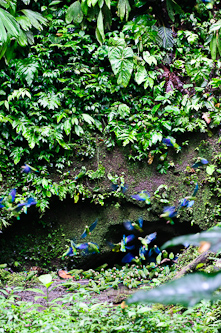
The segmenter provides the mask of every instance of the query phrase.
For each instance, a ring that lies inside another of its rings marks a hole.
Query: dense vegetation
[[[68,176],[65,171],[72,166],[73,157],[88,159],[94,156],[100,143],[111,149],[117,145],[129,147],[128,159],[152,162],[155,157],[160,158],[158,168],[161,173],[166,172],[170,164],[166,158],[166,147],[161,142],[163,137],[170,136],[178,139],[180,135],[191,132],[209,132],[220,124],[219,83],[220,67],[219,55],[220,49],[220,16],[219,5],[214,3],[209,10],[208,5],[201,2],[177,4],[173,1],[168,0],[164,2],[137,2],[130,4],[126,1],[121,4],[113,3],[110,8],[113,16],[111,28],[106,15],[104,19],[106,36],[102,44],[99,37],[95,38],[95,26],[101,24],[97,6],[101,7],[100,14],[110,4],[102,3],[84,4],[79,23],[76,18],[76,9],[67,13],[68,3],[55,2],[42,4],[33,3],[33,10],[42,11],[43,18],[31,21],[34,27],[21,25],[25,33],[35,34],[29,46],[20,45],[4,21],[8,39],[4,45],[6,52],[2,52],[1,71],[1,176],[3,185],[2,194],[8,193],[8,187],[19,187],[22,198],[30,194],[35,196],[38,201],[37,205],[42,213],[49,205],[50,197],[58,195],[62,200],[69,193],[77,198],[79,193],[99,202],[99,198],[93,198],[90,190],[73,178],[74,170]],[[18,20],[22,3],[10,1],[6,4],[0,5]],[[21,175],[20,168],[26,161],[41,172],[26,176]],[[4,215],[1,224],[7,223],[9,217]],[[23,1],[30,8],[31,2]]]
[[[191,134],[205,133],[210,137],[217,135],[221,118],[220,109],[221,6],[219,1],[177,1],[171,0],[157,1],[99,1],[30,1],[2,0],[0,4],[0,134],[0,180],[2,184],[1,193],[1,202],[9,202],[8,207],[1,209],[0,228],[4,230],[25,209],[14,209],[22,202],[26,203],[26,209],[31,206],[29,199],[33,197],[40,214],[44,214],[53,196],[63,200],[70,195],[76,204],[83,198],[102,207],[113,196],[118,199],[124,197],[125,180],[122,175],[107,174],[99,156],[99,149],[114,150],[117,146],[125,150],[129,161],[151,164],[156,162],[156,168],[160,174],[166,174],[175,164],[167,158],[169,148],[163,139],[168,138],[175,153],[181,154],[183,147],[191,144],[188,139]],[[29,309],[34,306],[18,301],[10,288],[1,290],[8,298],[1,297],[0,328],[0,332],[30,332],[38,330],[42,332],[59,332],[70,329],[79,332],[179,332],[218,332],[221,324],[217,309],[221,307],[218,300],[214,306],[205,301],[190,310],[180,306],[172,307],[157,307],[138,305],[123,309],[111,307],[107,304],[96,304],[96,300],[89,300],[89,292],[99,292],[109,287],[117,288],[120,282],[129,288],[140,287],[149,289],[173,277],[175,268],[161,265],[161,256],[158,263],[138,268],[135,274],[133,268],[111,269],[99,274],[99,280],[94,273],[73,273],[80,278],[91,278],[87,288],[74,284],[71,288],[78,291],[74,296],[62,297],[61,305],[47,304],[48,308],[40,313]],[[220,221],[221,204],[214,206],[209,200],[220,196],[220,172],[221,156],[218,151],[210,160],[204,178],[200,178],[201,183],[207,183],[210,190],[210,196],[205,204],[205,222]],[[198,181],[198,172],[188,166],[186,180],[191,184]],[[163,193],[155,191],[154,198],[159,198],[161,203],[169,203],[166,191],[166,185],[162,185]],[[0,271],[1,284],[4,288],[12,277],[2,267]],[[102,179],[117,186],[114,193],[94,182]],[[21,167],[28,163],[34,168],[31,173],[21,172]],[[14,204],[9,203],[12,188],[18,189]],[[97,165],[86,168],[83,162],[94,159]],[[24,277],[21,272],[17,282],[24,286]],[[63,250],[55,248],[56,256],[62,255]],[[203,141],[202,145],[206,151],[207,141]],[[214,267],[218,255],[213,255]],[[202,270],[206,267],[201,265],[197,268]],[[214,252],[221,251],[217,247]]]

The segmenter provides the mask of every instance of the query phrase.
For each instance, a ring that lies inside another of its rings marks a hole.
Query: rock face
[[[206,229],[218,222],[218,217],[212,208],[218,202],[212,192],[214,183],[217,179],[215,172],[208,178],[205,166],[196,170],[190,169],[196,157],[200,156],[208,159],[210,164],[215,164],[211,159],[218,151],[217,137],[208,138],[206,134],[188,138],[192,145],[184,146],[177,155],[172,147],[168,148],[167,160],[171,165],[166,174],[161,174],[157,171],[157,167],[163,172],[163,163],[159,158],[155,158],[152,164],[128,161],[128,152],[117,148],[109,153],[99,144],[97,157],[90,161],[73,161],[73,167],[70,171],[70,177],[75,177],[84,165],[87,172],[85,176],[79,179],[79,184],[88,190],[87,195],[79,195],[79,201],[75,203],[73,198],[67,198],[63,201],[59,201],[58,198],[52,198],[50,208],[43,217],[39,217],[34,208],[27,216],[21,215],[21,221],[17,221],[0,235],[0,249],[3,261],[13,265],[16,260],[22,266],[43,265],[43,268],[68,267],[82,267],[87,269],[107,262],[111,265],[120,261],[124,254],[111,252],[106,241],[117,243],[122,239],[123,234],[127,235],[132,233],[124,229],[122,222],[126,220],[136,221],[140,217],[144,219],[143,233],[135,232],[135,236],[142,236],[157,231],[157,237],[155,243],[159,246],[174,236],[187,233],[193,233],[201,229]],[[196,182],[200,185],[193,207],[183,210],[174,221],[174,225],[168,224],[165,219],[159,217],[165,206],[177,206],[180,199],[192,194]],[[61,261],[61,255],[66,249],[65,245],[70,246],[69,239],[76,239],[81,242],[96,242],[100,248],[100,254],[85,256],[78,255]],[[131,199],[132,195],[146,189],[150,194],[151,205]],[[98,217],[98,223],[92,234],[83,240],[79,239],[86,225],[91,225]],[[114,180],[119,186],[122,182],[128,185],[127,191],[123,194],[118,186],[113,192],[112,183],[110,179]]]

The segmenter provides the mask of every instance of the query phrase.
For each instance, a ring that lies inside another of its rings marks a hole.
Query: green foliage
[[[117,39],[109,40],[115,45],[111,47],[109,47],[108,55],[114,74],[118,76],[118,78],[117,82],[120,86],[122,84],[125,88],[128,84],[133,70],[133,50],[129,47],[127,47],[123,38],[119,38],[119,39],[115,40]]]
[[[54,299],[48,302],[48,307],[43,309],[39,308],[39,304],[30,302],[24,302],[18,299],[18,295],[16,295],[18,288],[13,289],[8,287],[7,291],[3,289],[1,290],[7,297],[2,296],[0,299],[1,312],[0,321],[1,327],[9,331],[35,332],[43,329],[49,332],[57,329],[58,331],[71,330],[81,333],[88,332],[94,332],[98,333],[111,331],[116,332],[137,332],[162,333],[175,331],[186,332],[211,332],[218,333],[220,325],[219,313],[220,309],[220,303],[216,302],[213,306],[208,302],[202,302],[199,307],[196,306],[192,309],[186,310],[180,306],[172,307],[136,305],[126,308],[122,310],[120,306],[112,306],[112,304],[97,299],[93,296],[82,286],[67,282],[66,285],[72,292]]]
[[[173,0],[166,0],[166,5],[168,14],[170,18],[174,23],[175,19],[175,15],[178,14],[182,14],[182,12],[183,12],[181,7]]]
[[[0,53],[0,60],[4,55],[7,63],[13,56],[13,51],[17,47],[17,43],[21,46],[25,46],[28,44],[33,44],[34,40],[34,36],[32,30],[34,28],[40,31],[44,28],[42,27],[47,25],[47,19],[43,17],[40,13],[33,11],[29,9],[22,9],[19,11],[17,11],[17,0],[13,1],[1,1],[0,6],[4,8],[0,8],[0,38],[1,42]],[[14,39],[17,42],[13,42]],[[12,50],[10,53],[10,47]],[[22,14],[21,16],[20,11]]]
[[[132,160],[159,161],[158,171],[165,174],[172,165],[167,156],[162,162],[162,156],[173,149],[161,144],[162,138],[170,136],[177,139],[187,132],[208,132],[207,123],[202,118],[202,112],[209,109],[211,119],[210,128],[217,127],[220,121],[219,92],[219,61],[215,68],[208,45],[201,49],[200,45],[207,40],[208,30],[214,23],[209,22],[208,13],[203,3],[199,11],[189,12],[182,6],[168,0],[162,10],[167,12],[174,24],[175,34],[166,22],[157,22],[156,15],[159,8],[158,3],[143,14],[144,3],[130,3],[131,11],[128,17],[129,8],[127,2],[110,3],[109,1],[73,2],[68,9],[58,1],[42,5],[42,12],[49,21],[47,29],[42,29],[45,21],[36,14],[31,27],[40,30],[36,36],[35,44],[17,59],[12,59],[8,65],[3,68],[0,78],[1,135],[0,139],[1,153],[0,166],[3,180],[15,175],[19,179],[11,178],[7,186],[26,186],[26,177],[21,177],[19,172],[20,164],[26,161],[32,164],[44,174],[44,184],[41,176],[33,175],[27,178],[32,189],[32,194],[39,198],[39,208],[42,213],[48,208],[51,196],[57,195],[63,200],[68,193],[76,199],[82,195],[102,204],[107,194],[93,193],[82,184],[76,184],[72,174],[63,178],[62,169],[70,168],[72,159],[86,159],[98,155],[97,142],[101,141],[109,149],[118,146],[128,147],[128,158]],[[28,10],[21,12],[27,23],[27,29],[31,29],[28,21],[36,9],[40,10],[39,3],[33,3]],[[107,33],[104,40],[105,32],[110,30],[110,9],[118,9],[119,18],[114,18],[114,31]],[[95,18],[97,22],[96,27],[101,46],[95,40],[92,26]],[[209,97],[210,84],[216,89]],[[12,2],[2,9],[7,11]],[[18,16],[14,5],[13,15]],[[189,29],[183,29],[182,24],[186,24]],[[93,179],[98,171],[90,174]],[[216,12],[218,23],[220,13]],[[4,225],[8,219],[4,217]],[[133,14],[139,9],[138,14]]]
[[[208,243],[208,247],[211,251],[216,252],[220,251],[221,249],[220,239],[221,237],[221,228],[218,226],[211,228],[207,231],[203,231],[203,232],[191,235],[180,236],[166,242],[162,247],[162,249],[166,248],[170,246],[174,246],[180,244],[190,244],[198,246],[200,246],[200,244],[205,242]]]
[[[221,25],[221,20],[218,20],[218,21],[210,26],[209,31],[209,35],[207,41],[207,42],[211,43],[208,45],[210,46],[211,56],[214,62],[216,60],[219,55],[220,58],[221,54],[221,40],[220,42],[221,34],[221,29],[220,31]]]
[[[221,277],[221,272],[207,274],[205,273],[196,273],[187,275],[179,279],[177,279],[147,292],[139,291],[132,296],[127,300],[127,304],[138,303],[140,302],[145,303],[152,303],[157,302],[165,304],[181,304],[186,307],[193,306],[203,299],[214,300],[220,299],[221,296],[213,293],[221,286],[220,275]],[[208,244],[206,250],[210,249],[210,250],[215,252],[220,251],[220,237],[221,229],[219,225],[215,227],[211,228],[207,231],[192,235],[179,236],[165,243],[162,247],[162,249],[182,243],[185,244],[189,243],[193,245],[200,245],[200,252],[205,252],[204,246]]]
[[[169,28],[167,28],[163,26],[162,27],[158,27],[157,32],[158,33],[157,36],[156,41],[159,42],[159,45],[166,49],[168,48],[172,48],[174,44],[173,36],[172,34],[172,30]]]
[[[212,274],[200,273],[196,273],[190,274],[153,289],[148,291],[138,291],[134,295],[127,299],[127,304],[140,303],[161,303],[166,305],[171,304],[180,304],[186,307],[193,306],[197,303],[204,299],[215,300],[221,297],[218,295],[213,296],[214,291],[221,287],[221,283],[220,278],[221,274],[220,272]]]

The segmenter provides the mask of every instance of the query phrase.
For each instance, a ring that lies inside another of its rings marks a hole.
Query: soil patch
[[[15,296],[15,301],[20,301],[35,304],[39,304],[39,310],[45,309],[47,306],[47,301],[44,297],[46,296],[47,292],[46,288],[42,285],[35,285],[37,286],[28,287],[25,289],[20,291],[16,291],[13,295]],[[122,284],[119,284],[118,289],[110,288],[97,294],[92,292],[91,295],[94,298],[98,300],[98,302],[106,302],[111,303],[115,305],[121,303],[129,295],[134,292],[126,287]],[[54,300],[57,300],[55,304],[62,304],[61,297],[70,294],[70,295],[74,293],[73,289],[70,291],[66,284],[68,280],[53,279],[53,284],[49,287],[48,298],[48,305],[52,305]],[[74,281],[77,283],[81,284],[83,287],[88,285],[89,280],[85,279],[81,280]],[[3,288],[6,292],[10,292],[7,288]],[[1,292],[0,294],[5,296],[6,298],[9,297]],[[35,291],[35,289],[42,291],[42,293]]]

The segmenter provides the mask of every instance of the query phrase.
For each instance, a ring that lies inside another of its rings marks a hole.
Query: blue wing
[[[123,186],[121,186],[121,190],[124,195],[125,193],[128,189],[128,185],[126,184]]]
[[[12,210],[15,210],[17,212],[21,211],[24,206],[27,204],[23,203],[20,203]]]
[[[140,217],[138,220],[138,222],[141,229],[143,226],[143,219]]]
[[[85,250],[88,249],[88,243],[81,243],[83,244],[79,244],[77,248],[81,250]]]
[[[162,142],[168,146],[173,146],[173,145],[170,139],[168,138],[164,138],[163,137]]]
[[[113,184],[111,185],[112,191],[116,191],[117,190],[119,186],[117,184]]]
[[[31,205],[35,205],[37,203],[34,198],[30,197],[27,201],[26,205],[25,203],[26,207],[30,207]]]
[[[135,228],[131,225],[133,224],[129,221],[125,221],[124,223],[123,221],[123,224],[125,228],[125,229],[129,230],[133,230]]]
[[[177,214],[176,207],[174,206],[168,206],[166,207],[165,207],[163,211],[164,213],[168,213],[168,217],[172,218],[176,216]]]
[[[125,248],[129,250],[133,250],[135,247],[135,245],[130,245],[132,246],[125,246]]]
[[[125,243],[127,244],[127,243],[132,241],[135,237],[135,235],[131,234],[132,235],[128,235],[125,239]]]
[[[12,202],[10,203],[14,202],[16,194],[16,189],[14,189],[10,191],[9,196],[9,202]]]
[[[86,229],[80,237],[83,238],[85,238],[87,235]]]
[[[0,198],[0,208],[6,207],[2,204],[2,203],[4,199],[5,198]]]
[[[98,220],[97,218],[94,223],[89,227],[90,232],[94,230],[97,224]],[[82,238],[83,238],[83,237],[82,236]]]
[[[129,263],[135,258],[134,254],[133,256],[130,252],[128,253],[123,257],[121,261],[123,262],[121,263]]]
[[[157,232],[153,232],[155,233],[152,233],[146,236],[145,239],[147,244],[149,244],[156,238],[157,234]]]
[[[187,202],[187,206],[188,208],[192,207],[195,201],[193,200]]]

